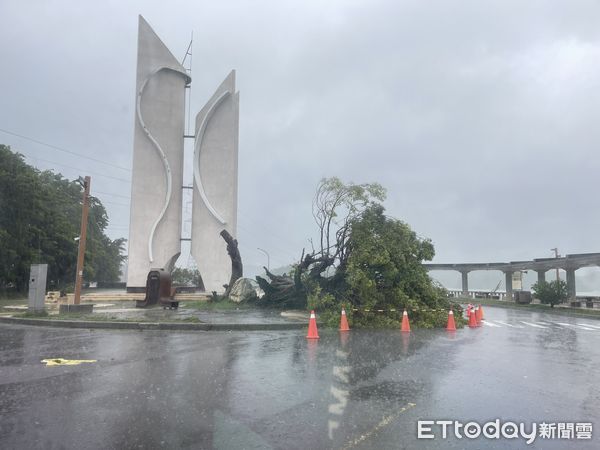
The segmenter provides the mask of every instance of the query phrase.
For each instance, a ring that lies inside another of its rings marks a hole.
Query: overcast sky
[[[182,60],[193,30],[192,115],[200,109],[232,68],[236,70],[240,94],[239,209],[238,239],[247,268],[267,264],[259,248],[269,251],[272,268],[296,260],[315,230],[310,210],[315,187],[322,177],[335,176],[358,183],[378,181],[388,189],[387,212],[409,223],[418,234],[434,240],[437,262],[480,262],[520,260],[551,256],[550,248],[557,247],[562,254],[600,251],[598,180],[600,172],[600,3],[596,1],[447,1],[351,1],[101,1],[1,0],[0,5],[0,128],[121,166],[125,170],[61,152],[0,131],[0,141],[27,155],[27,161],[42,169],[52,168],[70,178],[92,175],[92,192],[106,204],[110,217],[110,237],[127,237],[132,157],[138,13],[142,14],[178,59]]]

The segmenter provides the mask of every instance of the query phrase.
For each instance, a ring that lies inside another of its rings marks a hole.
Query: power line
[[[106,203],[107,204],[115,205],[119,206],[127,207],[131,206],[127,204],[118,203],[107,201],[102,201],[102,204]]]
[[[132,197],[123,195],[99,191],[93,191],[97,194],[100,194],[112,196],[121,198],[128,199],[128,200]]]
[[[130,180],[111,176],[98,173],[89,171],[90,170],[75,167],[52,161],[37,157],[29,156],[25,155],[30,159],[43,161],[52,164],[72,169],[77,171],[81,173],[82,172],[88,173],[92,175],[111,179],[124,182],[126,183],[130,183]]]
[[[287,244],[292,244],[300,248],[306,247],[306,244],[299,245],[299,241],[295,239],[289,239],[289,237],[284,238],[267,225],[265,222],[260,222],[253,218],[251,218],[249,214],[238,207],[238,216],[241,222],[247,221],[251,222],[256,226],[262,229],[267,231],[270,235],[278,240]],[[291,242],[295,241],[297,242]]]
[[[0,128],[0,132],[21,138],[59,151],[73,155],[110,166],[116,168],[130,172],[131,172],[131,169],[88,156],[69,150],[26,136],[10,131]]]
[[[293,252],[271,244],[267,246],[271,252],[279,253],[282,257],[284,254],[286,258],[291,259],[295,261],[300,257]],[[238,222],[238,227],[240,231],[251,236],[256,242],[260,242],[264,241],[264,238],[258,238],[256,234],[249,229],[239,223]],[[244,242],[239,245],[246,245]],[[288,244],[288,242],[285,243]]]

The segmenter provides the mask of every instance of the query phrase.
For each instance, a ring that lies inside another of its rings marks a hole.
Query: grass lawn
[[[251,309],[254,307],[250,304],[246,303],[235,303],[229,300],[225,299],[226,300],[212,301],[183,301],[179,304],[186,307],[186,308],[207,311],[221,311],[244,310]]]
[[[61,321],[61,320],[70,321],[83,321],[106,322],[152,322],[170,322],[203,323],[200,319],[192,316],[179,319],[169,318],[136,317],[130,318],[126,318],[105,314],[92,313],[92,314],[69,313],[63,314],[55,314],[49,315],[45,313],[22,312],[11,315],[16,318],[28,318],[54,320]]]
[[[28,304],[28,300],[29,299],[20,297],[15,297],[13,298],[0,298],[0,312],[4,311],[5,307],[14,306],[27,306]]]

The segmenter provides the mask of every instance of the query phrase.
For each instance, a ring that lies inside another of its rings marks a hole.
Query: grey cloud
[[[193,29],[194,38],[192,111],[197,111],[232,67],[236,69],[241,97],[240,138],[240,243],[248,266],[258,266],[265,262],[256,247],[272,250],[273,261],[283,264],[299,253],[314,231],[309,210],[314,188],[320,177],[334,175],[357,182],[378,181],[388,188],[387,211],[411,224],[420,234],[434,239],[438,262],[504,260],[549,256],[550,246],[571,253],[598,250],[596,231],[600,217],[594,185],[600,162],[596,155],[600,137],[596,122],[600,112],[600,4],[591,1],[323,2],[137,2],[98,4],[64,1],[26,3],[13,0],[0,4],[0,58],[4,70],[0,71],[0,127],[129,167],[131,163],[137,14],[142,13],[178,58],[182,57]],[[91,171],[128,178],[128,173],[64,155],[1,133],[0,140],[27,154]],[[112,236],[127,235],[128,207],[107,204],[113,225]],[[128,184],[95,176],[93,186],[100,191],[129,195]],[[69,177],[78,176],[77,171],[55,166]],[[127,200],[98,195],[104,200],[124,204]],[[38,160],[42,168],[53,166]]]

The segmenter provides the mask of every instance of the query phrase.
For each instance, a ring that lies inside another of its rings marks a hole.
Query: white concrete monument
[[[162,42],[141,15],[139,19],[134,144],[131,200],[127,286],[135,288],[145,287],[147,274],[153,267],[171,270],[181,251],[181,241],[183,161],[185,106],[185,88],[191,81],[184,68]]]
[[[235,71],[232,71],[222,83],[208,102],[197,115],[194,154],[194,188],[193,192],[191,253],[197,264],[207,292],[215,291],[220,292],[224,291],[223,284],[228,283],[231,273],[231,260],[227,252],[227,243],[220,237],[220,232],[225,229],[236,238],[237,218],[238,143],[239,93],[235,91]]]
[[[185,89],[191,82],[190,76],[140,15],[139,22],[134,143],[127,283],[128,290],[139,290],[145,287],[147,274],[151,269],[160,268],[171,271],[181,251],[182,196],[185,107]],[[228,283],[231,273],[231,262],[220,232],[225,230],[236,237],[237,212],[239,93],[235,92],[235,74],[233,70],[197,116],[194,152],[194,174],[191,251],[199,269],[207,291],[223,292],[223,284]]]

